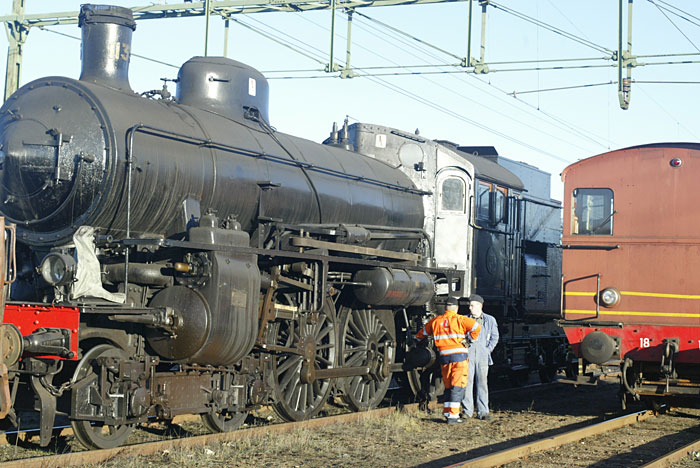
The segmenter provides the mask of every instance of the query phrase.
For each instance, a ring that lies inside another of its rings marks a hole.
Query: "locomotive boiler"
[[[239,426],[250,410],[269,402],[283,419],[298,420],[314,416],[332,392],[355,410],[372,408],[382,400],[394,373],[407,370],[402,363],[413,334],[448,295],[466,295],[469,265],[465,258],[454,259],[443,253],[444,239],[437,245],[434,209],[436,183],[416,184],[406,172],[379,159],[348,150],[347,125],[336,140],[322,145],[278,132],[268,123],[268,82],[253,68],[226,58],[194,57],[179,70],[176,98],[166,91],[135,94],[127,81],[132,34],[136,26],[129,8],[85,4],[80,11],[83,62],[80,80],[53,76],[32,81],[13,94],[0,109],[0,209],[6,221],[17,227],[10,237],[9,288],[0,337],[0,417],[17,427],[27,414],[39,409],[41,445],[48,444],[56,414],[68,416],[78,440],[91,449],[123,444],[134,426],[151,418],[169,419],[184,413],[200,414],[211,431],[227,431]],[[456,194],[463,212],[450,214],[461,220],[467,210],[473,167],[451,151],[429,141],[431,175],[449,166],[465,183]],[[462,224],[451,242],[466,252],[469,224]]]

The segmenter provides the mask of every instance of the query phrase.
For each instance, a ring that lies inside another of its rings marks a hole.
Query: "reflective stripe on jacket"
[[[443,314],[432,319],[417,333],[416,338],[421,339],[428,335],[432,336],[441,356],[448,356],[458,354],[462,354],[466,355],[468,351],[463,342],[468,334],[472,340],[476,340],[481,330],[477,321],[470,317],[458,315],[456,311],[452,311],[448,310]]]

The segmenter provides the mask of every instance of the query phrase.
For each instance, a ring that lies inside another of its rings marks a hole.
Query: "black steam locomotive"
[[[41,445],[48,444],[56,414],[68,416],[78,440],[91,449],[121,445],[135,425],[153,417],[168,420],[179,414],[199,414],[212,432],[236,429],[251,409],[269,403],[284,420],[300,420],[315,416],[332,392],[356,411],[373,407],[383,399],[395,372],[402,372],[419,391],[418,369],[429,367],[435,357],[428,349],[412,354],[413,335],[449,295],[462,296],[472,290],[475,230],[520,230],[520,195],[507,195],[507,215],[480,220],[475,211],[475,166],[457,149],[389,128],[357,125],[333,132],[324,146],[275,131],[268,122],[268,83],[257,70],[226,58],[194,57],[181,67],[174,99],[166,90],[141,96],[131,91],[127,74],[135,22],[128,8],[84,4],[80,16],[83,61],[80,80],[51,76],[30,82],[10,97],[0,109],[0,212],[15,228],[16,252],[10,252],[8,283],[12,281],[0,326],[0,418],[17,427],[26,412],[39,410]],[[520,240],[511,233],[506,236],[513,250]],[[497,194],[485,197],[496,210]]]

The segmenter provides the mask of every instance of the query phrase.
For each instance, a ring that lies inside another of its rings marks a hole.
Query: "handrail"
[[[595,295],[596,305],[596,312],[595,319],[598,319],[600,315],[600,280],[601,274],[599,273],[598,273],[574,279],[564,282],[564,276],[562,275],[561,302],[561,316],[563,320],[566,320],[566,310],[564,306],[565,285],[572,282],[580,281],[591,278],[596,277],[596,291]]]
[[[284,164],[295,166],[303,170],[312,170],[328,174],[335,177],[363,182],[403,192],[419,195],[431,195],[432,192],[421,190],[392,183],[369,177],[360,176],[346,173],[341,171],[318,165],[250,149],[231,145],[224,143],[183,134],[144,124],[137,124],[127,130],[127,134],[131,133],[130,144],[130,151],[133,147],[133,133],[139,131],[166,138],[172,138],[185,143],[218,149],[226,151],[235,152],[249,157],[268,160]]]
[[[576,244],[559,244],[555,246],[560,249],[573,250],[607,250],[605,251],[615,250],[620,248],[620,244],[614,245],[586,245],[580,244],[582,245]]]

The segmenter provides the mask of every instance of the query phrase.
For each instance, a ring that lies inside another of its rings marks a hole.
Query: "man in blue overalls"
[[[467,384],[463,401],[464,417],[472,417],[474,410],[474,396],[476,392],[476,401],[477,415],[478,419],[490,420],[488,401],[488,386],[487,382],[489,366],[493,364],[491,354],[499,341],[499,334],[497,322],[493,316],[483,313],[483,304],[484,300],[481,296],[474,294],[470,297],[470,314],[482,328],[478,338],[471,343],[469,350],[469,360]]]

